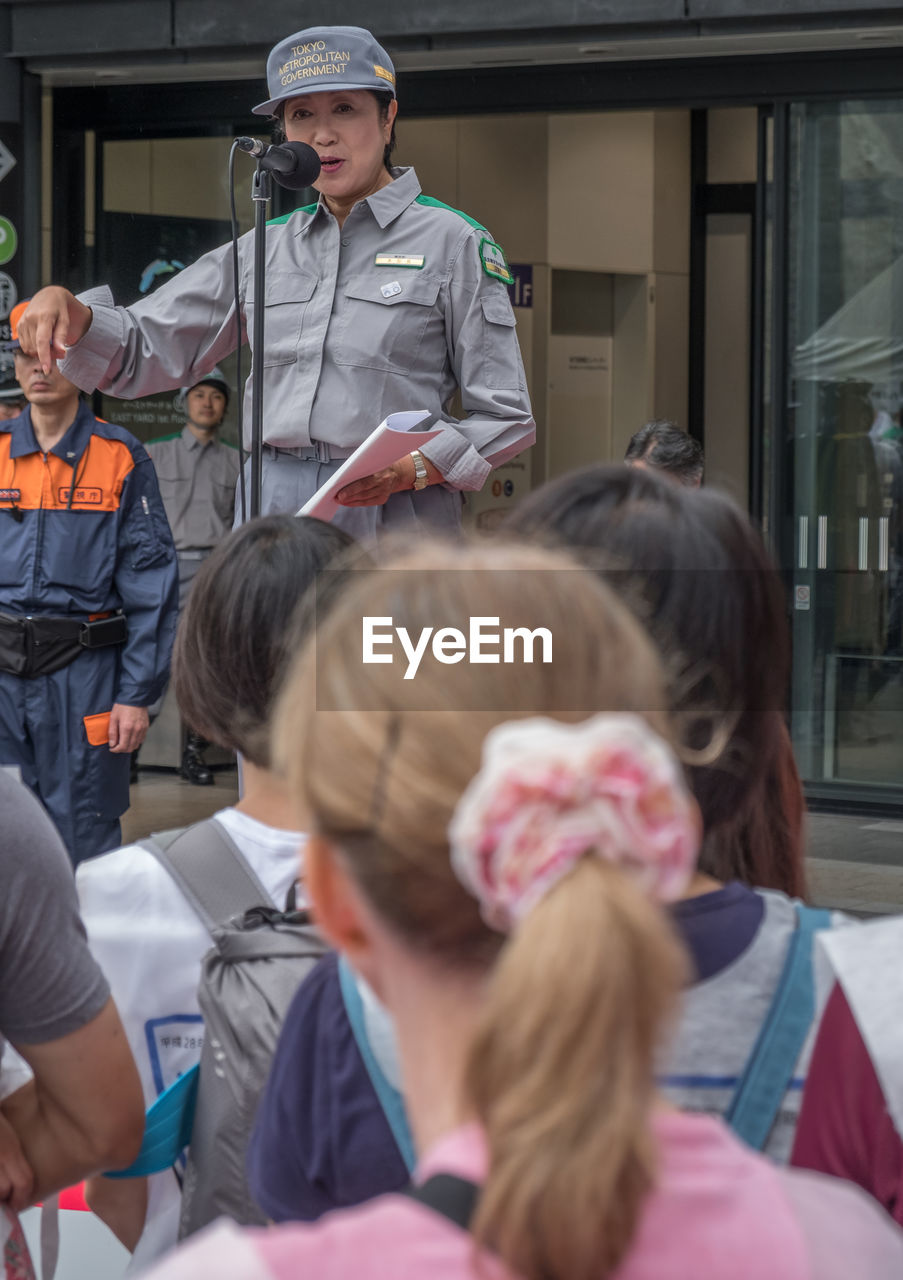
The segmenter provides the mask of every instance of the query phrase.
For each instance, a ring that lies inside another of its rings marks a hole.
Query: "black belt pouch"
[[[85,648],[79,640],[84,624],[77,619],[67,619],[32,617],[31,622],[31,651],[26,675],[33,677],[54,673],[74,661]]]
[[[19,676],[24,675],[28,659],[26,639],[26,619],[0,614],[0,670]]]

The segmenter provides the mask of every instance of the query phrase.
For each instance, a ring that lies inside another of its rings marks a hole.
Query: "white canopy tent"
[[[796,349],[791,370],[797,380],[828,382],[852,380],[870,382],[882,397],[900,402],[903,397],[903,256],[863,287]]]

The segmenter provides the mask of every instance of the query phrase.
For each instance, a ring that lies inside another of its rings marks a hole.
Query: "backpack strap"
[[[433,1175],[423,1184],[411,1184],[402,1191],[405,1196],[422,1204],[445,1217],[464,1231],[468,1231],[474,1214],[481,1189],[476,1183],[462,1177],[446,1173]]]
[[[763,1151],[815,1016],[813,957],[814,934],[831,926],[831,913],[826,910],[810,908],[796,903],[796,929],[791,937],[783,970],[770,1007],[725,1118],[735,1134],[756,1150]]]
[[[39,1236],[42,1280],[54,1280],[59,1260],[60,1244],[60,1199],[59,1192],[45,1198],[41,1208]]]
[[[402,1158],[408,1170],[412,1171],[417,1161],[404,1106],[402,1096],[387,1079],[369,1041],[363,1004],[353,973],[343,956],[339,956],[338,967],[341,993],[354,1038],[370,1079]]]
[[[212,817],[188,827],[154,834],[139,844],[157,859],[172,877],[211,935],[226,921],[255,907],[274,905],[270,896],[225,828]]]

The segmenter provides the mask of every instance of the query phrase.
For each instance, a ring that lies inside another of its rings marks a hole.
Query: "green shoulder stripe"
[[[415,199],[415,203],[430,207],[445,209],[455,214],[461,218],[471,226],[487,235],[489,234],[486,228],[481,224],[462,211],[454,208],[435,198],[420,194]]]
[[[266,226],[282,225],[286,223],[297,213],[313,214],[318,206],[317,202],[301,207],[300,207],[284,215],[268,220]]]
[[[146,442],[146,445],[152,445],[181,438],[182,432],[183,431],[179,430],[166,435],[160,436]]]

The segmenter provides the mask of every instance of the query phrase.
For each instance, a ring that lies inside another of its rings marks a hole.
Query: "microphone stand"
[[[250,517],[260,516],[262,493],[263,399],[263,363],[265,307],[266,233],[267,206],[272,196],[272,174],[258,161],[252,187],[252,199],[255,203],[253,302],[254,306],[251,371],[252,389]]]

